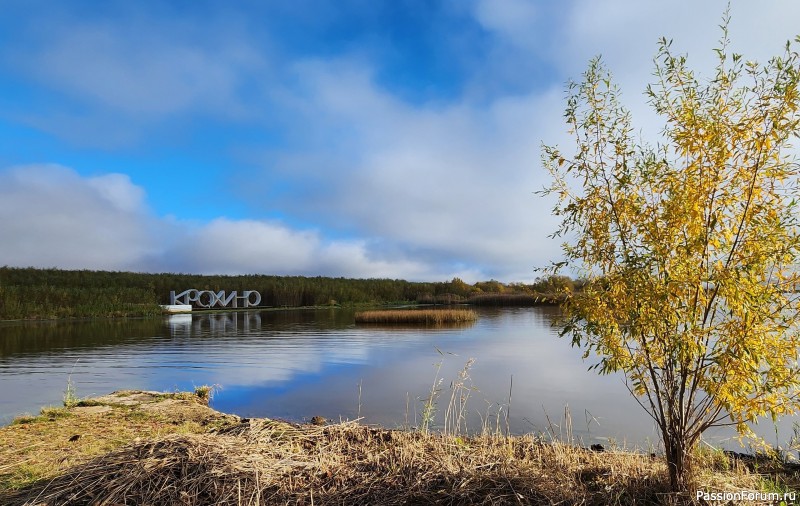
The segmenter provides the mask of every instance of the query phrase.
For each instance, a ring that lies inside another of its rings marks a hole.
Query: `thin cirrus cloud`
[[[532,269],[558,259],[560,245],[547,237],[556,227],[551,201],[533,194],[549,181],[540,161],[540,142],[570,147],[562,118],[565,80],[578,79],[589,58],[602,53],[634,115],[634,124],[649,141],[657,138],[658,126],[642,92],[650,79],[658,36],[675,37],[674,49],[709,76],[724,4],[682,1],[664,4],[617,0],[602,3],[580,0],[558,3],[512,0],[435,3],[426,17],[410,11],[409,4],[379,5],[357,1],[321,2],[316,9],[241,4],[235,7],[199,2],[189,10],[176,4],[112,3],[87,15],[68,5],[55,6],[34,19],[20,2],[4,4],[19,22],[5,25],[4,36],[19,42],[0,52],[0,74],[9,88],[0,119],[0,133],[30,132],[39,144],[2,143],[0,177],[0,264],[153,271],[291,274],[402,278],[528,281],[537,275]],[[730,31],[732,49],[759,60],[780,52],[784,41],[795,36],[800,7],[791,1],[757,4],[733,1]],[[214,177],[191,177],[200,171],[214,171]],[[438,24],[436,31],[422,22],[429,19]],[[288,29],[302,26],[303,37]]]
[[[17,101],[8,102],[6,115],[21,125],[39,130],[84,149],[109,151],[141,148],[191,136],[190,126],[201,121],[226,126],[266,114],[258,103],[261,93],[254,90],[253,83],[269,81],[271,54],[263,47],[255,48],[242,36],[239,21],[208,19],[196,25],[188,21],[148,12],[144,4],[116,5],[120,13],[81,17],[63,5],[44,10],[34,20],[23,14],[14,30],[19,40],[0,51],[1,61],[33,96],[22,105]]]
[[[20,64],[31,75],[38,80],[101,110],[115,111],[130,117],[153,119],[185,112],[209,111],[224,115],[241,114],[246,108],[238,94],[249,74],[262,70],[266,63],[263,55],[236,38],[200,37],[181,25],[158,20],[108,20],[92,23],[71,18],[61,23],[35,46]],[[216,28],[212,23],[207,30]]]

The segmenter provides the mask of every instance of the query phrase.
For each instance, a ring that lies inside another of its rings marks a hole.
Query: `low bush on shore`
[[[380,310],[359,312],[355,314],[355,323],[362,323],[395,324],[411,324],[438,325],[452,323],[463,323],[477,321],[477,313],[471,310],[461,309],[437,309],[435,310]]]

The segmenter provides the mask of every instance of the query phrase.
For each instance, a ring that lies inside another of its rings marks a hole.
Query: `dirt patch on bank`
[[[218,412],[207,405],[207,400],[194,394],[186,392],[170,393],[147,391],[124,390],[82,402],[86,409],[96,405],[107,409],[120,408],[128,408],[141,411],[156,417],[168,418],[173,424],[178,423],[194,422],[205,426],[223,421],[232,423],[238,422],[239,417]],[[81,403],[75,408],[81,410]]]

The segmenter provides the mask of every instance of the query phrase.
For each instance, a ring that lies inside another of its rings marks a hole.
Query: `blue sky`
[[[559,257],[559,243],[546,237],[556,228],[549,201],[533,194],[548,181],[539,159],[541,143],[569,145],[562,118],[565,81],[579,78],[591,56],[602,54],[645,137],[658,133],[658,121],[648,109],[642,93],[651,75],[657,39],[666,35],[701,73],[712,65],[724,2],[462,0],[439,1],[303,0],[290,2],[2,1],[0,13],[0,265],[232,274],[257,273],[445,280],[457,276],[467,280],[532,281],[535,268]],[[766,60],[800,32],[800,3],[789,1],[732,2],[732,48],[751,59]]]

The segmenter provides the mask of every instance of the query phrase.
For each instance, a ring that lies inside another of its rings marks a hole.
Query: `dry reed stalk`
[[[471,310],[459,309],[427,309],[425,310],[389,310],[369,311],[359,312],[355,314],[355,323],[364,323],[401,324],[415,324],[438,325],[450,323],[463,323],[472,322],[477,319],[477,313]]]

